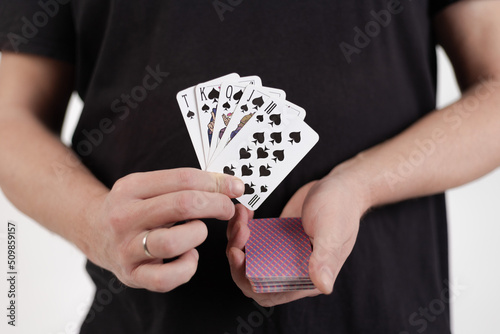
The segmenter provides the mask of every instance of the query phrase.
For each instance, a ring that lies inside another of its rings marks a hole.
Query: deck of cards
[[[245,193],[237,200],[252,211],[257,209],[319,140],[318,134],[304,122],[305,114],[304,109],[287,101],[285,91],[262,86],[261,79],[257,76],[240,77],[236,72],[183,90],[177,94],[177,100],[202,170],[223,173],[239,177],[245,184]]]
[[[309,277],[308,265],[312,250],[309,238],[303,230],[301,218],[269,218],[250,220],[248,224],[250,231],[250,236],[245,246],[246,262],[246,277],[250,282],[254,292],[261,293],[281,292],[310,289],[315,288]]]

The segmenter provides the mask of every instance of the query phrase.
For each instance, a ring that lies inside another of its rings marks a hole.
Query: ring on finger
[[[147,244],[147,239],[149,235],[149,233],[153,230],[148,230],[143,238],[142,244],[143,242],[143,248],[146,255],[150,258],[155,258],[149,251]]]

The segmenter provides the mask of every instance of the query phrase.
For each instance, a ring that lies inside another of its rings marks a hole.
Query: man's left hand
[[[358,232],[360,218],[367,208],[366,202],[360,188],[343,177],[341,173],[333,172],[323,179],[306,184],[295,193],[282,211],[281,217],[301,217],[305,231],[312,241],[313,249],[309,264],[309,274],[317,289],[278,293],[256,293],[252,291],[250,283],[245,276],[245,255],[243,250],[250,233],[246,222],[253,217],[253,213],[241,205],[237,205],[235,215],[230,221],[228,227],[228,241],[227,253],[233,279],[247,297],[251,297],[263,306],[271,306],[288,302],[305,297],[331,293],[336,278],[340,270],[353,248]]]

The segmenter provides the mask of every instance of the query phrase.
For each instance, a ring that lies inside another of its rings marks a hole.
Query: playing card
[[[280,99],[285,100],[286,98],[286,92],[283,90],[277,88],[267,87],[262,87],[262,89],[266,91],[269,95],[280,98]]]
[[[306,114],[305,110],[301,107],[288,101],[285,101],[285,106],[287,109],[287,113],[291,115],[294,115],[304,121]]]
[[[304,109],[286,100],[286,93],[278,88],[262,87],[260,77],[252,76],[240,78],[238,74],[233,73],[186,89],[177,94],[177,99],[201,168],[208,171],[223,173],[239,177],[245,184],[245,192],[238,200],[249,209],[256,210],[318,141],[318,135],[304,121],[306,114]],[[284,282],[275,282],[276,287]],[[261,287],[271,288],[269,284]]]
[[[312,129],[299,117],[288,114],[288,108],[276,108],[269,113],[265,112],[256,115],[251,124],[246,125],[237,136],[227,145],[222,153],[214,159],[206,169],[210,171],[219,172],[237,176],[245,183],[245,193],[237,200],[251,210],[256,210],[318,141],[319,137],[316,132]]]
[[[288,284],[290,285],[279,285],[267,287],[252,286],[253,291],[257,293],[270,293],[287,292],[301,290],[310,290],[316,288],[314,287],[316,286],[312,285],[305,287],[298,285]]]
[[[250,281],[255,292],[278,292],[305,289],[311,289],[315,288],[310,280],[308,266],[312,250],[309,238],[303,230],[301,218],[269,218],[267,219],[256,219],[248,221],[248,226],[250,230],[250,236],[245,246],[246,262],[246,276]]]
[[[221,84],[225,81],[233,81],[238,79],[240,75],[233,73],[204,83],[202,83],[197,85],[195,89],[195,93],[198,115],[199,130],[201,133],[201,139],[205,161],[207,164],[208,160],[208,155],[211,142],[213,136],[213,132],[219,97]]]
[[[195,151],[201,169],[205,170],[206,165],[203,148],[200,129],[199,131],[198,113],[196,105],[195,92],[195,88],[194,86],[181,91],[177,95],[177,99],[180,109]]]
[[[200,164],[201,169],[206,169],[206,163],[204,154],[202,141],[198,118],[198,112],[195,94],[195,90],[196,86],[192,86],[179,92],[176,97],[179,106],[190,137],[198,160]],[[214,81],[222,81],[231,79],[239,76],[234,73],[211,80]]]
[[[248,122],[252,122],[253,115],[261,110],[270,111],[274,110],[279,105],[281,108],[283,103],[285,94],[282,90],[266,87],[249,86],[244,91],[237,106],[233,111],[232,116],[221,138],[219,144],[213,153],[211,159],[209,160],[210,164],[216,159],[225,148],[247,124]]]
[[[225,130],[231,119],[233,112],[241,98],[245,89],[249,85],[261,86],[261,79],[257,76],[249,76],[247,77],[243,77],[235,81],[226,81],[222,83],[220,90],[219,99],[213,130],[212,140],[211,142],[207,161],[211,161],[210,160],[223,135]]]

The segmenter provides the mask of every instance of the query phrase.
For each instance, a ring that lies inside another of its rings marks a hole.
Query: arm
[[[439,41],[450,56],[463,92],[462,99],[445,109],[433,111],[397,136],[361,153],[336,167],[323,179],[310,183],[299,189],[283,210],[282,216],[302,216],[305,231],[312,239],[314,251],[310,260],[310,276],[319,291],[264,295],[253,294],[244,276],[244,254],[242,250],[249,233],[245,221],[251,214],[242,207],[238,207],[236,216],[229,225],[229,235],[235,234],[228,243],[228,255],[234,280],[245,293],[265,305],[277,304],[319,293],[330,293],[340,269],[352,250],[356,239],[361,216],[370,208],[411,198],[439,193],[473,180],[491,171],[500,165],[500,66],[500,42],[498,38],[500,31],[500,3],[496,1],[463,1],[447,8],[435,18],[435,25]]]
[[[410,198],[438,193],[474,180],[500,166],[500,65],[498,61],[500,54],[500,44],[498,37],[500,26],[497,18],[500,13],[500,3],[493,1],[464,1],[449,7],[434,19],[438,40],[445,49],[453,64],[463,95],[460,100],[448,107],[431,113],[396,137],[361,154],[345,165],[348,170],[356,174],[356,178],[362,178],[364,184],[369,185],[367,201],[373,206],[394,202]],[[423,162],[418,161],[418,155],[424,155]],[[403,163],[408,168],[408,172],[404,170]]]
[[[211,218],[228,219],[234,214],[234,206],[229,197],[239,197],[243,192],[243,184],[235,178],[187,168],[132,174],[120,179],[110,191],[90,173],[78,160],[74,153],[62,144],[56,134],[60,128],[73,82],[73,69],[71,65],[41,57],[3,53],[0,65],[0,162],[0,186],[12,203],[46,227],[75,244],[95,263],[114,272],[123,283],[133,287],[141,287],[156,291],[168,291],[189,280],[196,270],[198,255],[195,249],[207,236],[206,226],[196,218],[204,217]],[[153,230],[148,236],[148,249],[157,258],[151,259],[144,252],[142,241],[148,230]],[[188,223],[170,228],[164,227],[175,222],[194,219]],[[161,259],[181,256],[174,261],[164,264]],[[56,171],[55,166],[65,169],[62,173]]]
[[[35,218],[48,228],[68,239],[78,242],[72,234],[76,232],[74,227],[82,226],[81,220],[70,213],[72,207],[77,208],[83,203],[89,203],[92,197],[103,194],[106,190],[82,165],[73,163],[61,180],[52,168],[53,163],[58,162],[68,165],[67,161],[79,161],[57,138],[64,114],[65,108],[73,86],[73,67],[65,63],[39,57],[3,53],[0,66],[0,154],[2,161],[0,168],[0,184],[7,197],[22,211]],[[71,196],[74,202],[59,206],[59,201],[71,193],[71,188],[80,188],[79,197]],[[76,218],[73,224],[59,224],[67,217]],[[36,205],[42,199],[49,199]]]

